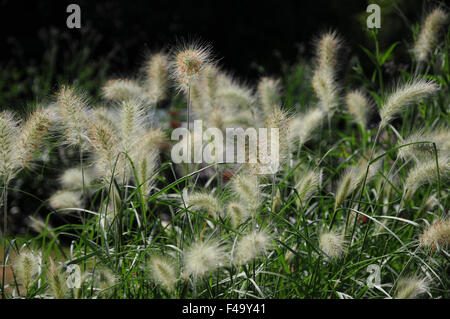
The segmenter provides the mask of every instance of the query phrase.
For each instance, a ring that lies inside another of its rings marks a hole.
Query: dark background
[[[251,80],[262,73],[276,74],[279,70],[280,61],[292,63],[297,60],[299,53],[309,56],[313,51],[312,40],[322,31],[335,27],[344,37],[349,48],[358,49],[358,43],[365,44],[370,47],[364,26],[367,15],[365,11],[368,3],[379,3],[382,8],[382,26],[380,39],[387,44],[404,37],[411,38],[411,32],[407,22],[419,22],[422,16],[422,4],[429,8],[433,1],[410,0],[406,1],[326,1],[322,0],[302,1],[147,1],[139,0],[117,1],[40,1],[0,0],[0,65],[15,63],[21,66],[37,63],[42,59],[50,37],[57,37],[61,51],[75,41],[88,42],[87,37],[95,37],[96,45],[92,47],[92,58],[101,60],[108,57],[112,64],[109,72],[113,75],[132,75],[148,52],[173,45],[177,38],[198,37],[211,43],[223,66]],[[67,15],[66,8],[69,3],[78,3],[81,8],[81,30],[66,28]],[[61,57],[56,64],[57,69],[64,61]]]

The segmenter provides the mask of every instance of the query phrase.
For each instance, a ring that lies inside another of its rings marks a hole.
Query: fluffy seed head
[[[319,41],[318,40],[316,49],[317,61],[317,66],[312,79],[312,85],[315,92],[320,101],[319,105],[323,110],[327,112],[329,117],[331,117],[335,110],[338,104],[339,94],[339,90],[336,83],[336,73],[337,57],[341,42],[338,37],[336,32],[328,32],[323,34]]]
[[[74,191],[58,191],[53,195],[51,196],[49,202],[50,206],[54,209],[80,208],[82,207],[81,195],[80,192]]]
[[[69,289],[66,283],[66,277],[60,266],[59,268],[51,257],[49,261],[50,264],[48,268],[46,273],[47,281],[49,285],[50,292],[54,297],[56,299],[66,299]]]
[[[227,204],[227,210],[229,217],[230,215],[232,226],[235,228],[239,227],[247,218],[251,216],[249,211],[248,206],[238,202],[233,201]]]
[[[246,172],[235,175],[232,180],[231,184],[233,191],[243,203],[245,205],[247,205],[252,213],[256,210],[260,203],[259,188],[259,182],[257,176],[252,174],[244,173]]]
[[[146,81],[147,93],[152,101],[157,102],[166,98],[166,93],[168,85],[168,71],[169,67],[168,56],[162,52],[160,52],[152,55],[146,64],[146,70],[145,68],[146,77]]]
[[[367,124],[368,116],[370,109],[370,105],[368,100],[366,96],[359,90],[355,90],[350,92],[346,95],[346,103],[348,110],[353,117],[356,122],[361,125],[362,128],[366,128]]]
[[[328,69],[317,69],[314,73],[312,80],[312,86],[316,94],[319,99],[319,105],[322,110],[328,114],[328,116],[332,116],[335,110],[338,105],[339,99],[339,94],[335,79],[335,75]]]
[[[89,125],[89,110],[87,104],[87,99],[83,93],[77,92],[72,87],[63,86],[57,94],[57,98],[56,102],[58,107],[58,114],[61,121],[61,124],[66,136],[66,144],[78,146],[85,151],[88,147],[88,142],[87,133]]]
[[[275,105],[279,105],[281,101],[280,94],[280,82],[278,79],[274,79],[269,77],[262,77],[259,81],[257,89],[258,97],[261,104],[266,114],[268,113],[271,108]]]
[[[96,169],[98,173],[105,185],[109,185],[113,176],[115,178],[124,173],[125,164],[124,161],[123,156],[118,156],[121,151],[120,146],[120,140],[108,123],[100,120],[95,120],[89,129],[89,133],[90,143],[92,146],[95,157],[94,161],[96,165]]]
[[[145,117],[145,106],[140,100],[134,99],[129,99],[121,102],[120,107],[120,125],[119,127],[120,133],[119,137],[121,141],[123,151],[128,154],[137,146],[136,144],[145,133],[144,127]]]
[[[340,49],[341,45],[341,41],[335,31],[331,31],[323,34],[317,43],[316,51],[318,67],[320,69],[333,69],[336,67],[337,63],[338,50]]]
[[[102,88],[102,94],[105,99],[123,101],[130,99],[143,98],[144,94],[143,88],[135,81],[127,79],[116,79],[112,80],[108,80]]]
[[[403,159],[407,159],[412,158],[418,161],[429,159],[434,156],[434,150],[433,141],[436,145],[436,149],[439,155],[444,154],[448,154],[450,150],[450,132],[447,127],[443,127],[426,133],[420,130],[412,134],[402,141],[397,144],[397,146],[411,144],[411,145],[405,146],[398,149],[398,157]],[[429,142],[427,143],[418,143],[419,142]],[[417,143],[419,144],[412,144],[410,143]]]
[[[291,126],[290,131],[293,138],[299,138],[299,144],[302,145],[311,139],[313,133],[320,125],[326,113],[321,109],[317,107],[311,109],[305,113],[300,115],[290,122]]]
[[[355,166],[347,168],[337,187],[335,199],[335,204],[334,209],[336,210],[348,196],[360,186],[364,182],[364,178],[366,178],[366,185],[372,181],[376,176],[378,172],[381,165],[381,160],[371,164],[367,173],[367,168],[368,162],[365,158],[361,158]]]
[[[23,249],[15,259],[13,265],[13,269],[15,274],[19,280],[22,284],[25,290],[25,294],[29,290],[39,274],[40,264],[41,260],[39,254],[28,249]]]
[[[440,248],[444,248],[450,246],[450,219],[448,218],[446,219],[441,219],[437,220],[430,226],[425,230],[420,239],[420,245],[430,249],[432,252]]]
[[[271,240],[269,235],[265,231],[261,230],[255,230],[244,236],[237,242],[234,253],[234,258],[233,262],[236,266],[243,265],[249,262],[255,258],[259,255],[263,254],[270,248],[271,244]]]
[[[427,16],[422,26],[416,42],[414,45],[413,50],[416,59],[421,62],[428,60],[429,56],[437,42],[438,33],[442,25],[446,22],[447,18],[447,13],[440,8],[436,8]]]
[[[411,198],[419,187],[426,184],[430,184],[437,180],[437,167],[435,158],[430,158],[430,159],[420,162],[414,167],[410,170],[405,181],[404,186],[404,201],[411,199]],[[438,161],[440,178],[443,179],[448,178],[450,171],[450,157],[447,155],[443,155],[438,157]]]
[[[174,290],[176,281],[177,280],[176,269],[175,263],[171,260],[167,258],[160,256],[155,256],[150,259],[148,264],[148,268],[150,272],[150,277],[156,284],[160,285],[166,289],[171,292]]]
[[[420,279],[416,277],[405,277],[398,280],[395,299],[415,299],[422,294],[427,293],[429,289],[429,281],[425,278]]]
[[[187,275],[191,275],[195,278],[199,278],[204,276],[220,267],[224,263],[225,259],[225,255],[222,247],[220,247],[218,243],[212,242],[200,241],[195,243],[194,243],[188,248],[184,254],[184,265],[185,271]]]
[[[16,121],[11,113],[7,111],[0,112],[0,178],[7,182],[15,175],[20,165],[17,159],[18,156],[16,144],[16,139],[19,132],[18,122]]]
[[[345,245],[344,236],[335,232],[331,231],[323,231],[319,236],[319,245],[322,250],[330,257],[334,259],[339,259],[343,254],[345,250]]]
[[[177,82],[181,90],[187,91],[192,81],[198,77],[207,64],[211,63],[211,50],[209,45],[202,45],[197,42],[183,45],[177,49],[174,55],[172,63],[172,76]]]
[[[399,85],[395,91],[389,95],[385,103],[381,106],[380,113],[381,120],[380,127],[382,128],[403,111],[410,105],[417,102],[426,97],[435,93],[438,89],[438,85],[434,81],[421,79],[415,79],[402,85]]]
[[[185,199],[185,203],[187,207],[191,210],[201,210],[206,212],[213,217],[216,218],[220,215],[221,210],[219,200],[215,196],[210,193],[204,192],[195,192],[191,194]]]
[[[89,169],[85,169],[82,171],[80,167],[73,167],[75,168],[70,168],[64,171],[60,178],[60,182],[62,186],[66,189],[79,189],[83,188],[83,172],[84,170],[84,186],[88,186],[93,182],[93,177]]]
[[[53,115],[50,110],[45,109],[41,109],[43,110],[38,110],[33,113],[26,122],[20,133],[18,143],[19,160],[24,167],[29,167],[35,152],[42,143],[44,138],[48,131],[52,122]]]
[[[309,199],[315,194],[317,193],[322,177],[321,171],[317,172],[316,170],[307,169],[296,175],[296,189],[298,193],[299,197],[297,200],[297,206],[300,207],[304,206]]]

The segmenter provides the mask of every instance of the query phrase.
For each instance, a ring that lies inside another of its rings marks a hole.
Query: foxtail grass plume
[[[270,128],[274,128],[278,129],[279,153],[279,162],[280,166],[288,160],[290,150],[292,147],[292,140],[290,139],[292,135],[290,132],[290,128],[289,124],[291,119],[287,112],[283,110],[277,106],[273,106],[266,121],[266,124],[268,129],[268,141],[271,141],[272,137]],[[271,143],[268,143],[268,148],[272,153],[271,147]]]
[[[15,274],[25,290],[26,295],[39,275],[41,259],[39,253],[31,251],[30,249],[23,249],[15,259],[12,266]]]
[[[232,201],[228,203],[227,208],[228,215],[230,216],[231,222],[233,227],[236,228],[238,227],[250,217],[251,217],[250,210],[249,212],[248,206],[236,201]]]
[[[420,130],[412,134],[402,141],[398,142],[397,146],[408,145],[398,148],[398,157],[405,160],[411,158],[417,161],[422,161],[435,156],[434,147],[432,143],[435,143],[438,155],[450,153],[450,132],[446,126],[426,133]],[[418,143],[420,142],[428,142],[426,143]]]
[[[161,129],[155,129],[151,130],[147,130],[145,134],[138,140],[137,144],[140,147],[135,147],[130,154],[136,169],[137,174],[142,188],[142,193],[146,195],[150,192],[151,187],[155,181],[154,174],[157,167],[159,156],[159,151],[165,140],[166,139],[164,133]]]
[[[257,175],[246,172],[243,172],[234,176],[231,182],[231,186],[233,191],[238,197],[242,201],[240,202],[245,205],[249,208],[251,216],[255,214],[259,205],[261,201],[260,193],[259,188],[259,181]]]
[[[206,212],[214,218],[218,218],[220,216],[221,208],[220,203],[217,197],[210,193],[206,192],[195,192],[188,195],[187,199],[185,199],[185,203],[187,207],[191,210],[200,210]]]
[[[167,291],[172,292],[174,291],[176,281],[177,281],[176,267],[175,263],[171,260],[165,257],[159,256],[153,256],[148,263],[148,267],[151,280],[157,284],[165,288]]]
[[[303,170],[299,173],[295,175],[296,186],[295,187],[299,197],[297,198],[296,203],[297,207],[301,208],[306,204],[308,200],[318,192],[318,188],[320,185],[322,178],[322,172],[307,168]]]
[[[83,150],[87,150],[89,146],[88,136],[89,120],[89,113],[90,111],[88,107],[87,99],[84,93],[78,91],[76,92],[74,88],[66,86],[62,86],[57,95],[56,103],[58,107],[58,113],[66,139],[65,143],[74,146],[78,146]]]
[[[233,263],[237,266],[246,264],[251,261],[255,258],[265,253],[271,246],[271,240],[269,235],[263,230],[255,230],[241,237],[235,246],[233,257]]]
[[[206,275],[222,266],[225,261],[225,254],[223,249],[217,242],[207,241],[200,241],[192,244],[184,253],[184,269],[186,275],[192,275],[195,279],[203,277]]]
[[[171,76],[178,84],[179,89],[182,91],[187,92],[193,80],[197,79],[206,65],[212,63],[211,54],[211,49],[209,45],[203,45],[198,42],[194,42],[182,45],[175,50],[171,63]]]
[[[430,13],[428,15],[422,25],[417,40],[414,45],[413,50],[414,55],[417,61],[423,62],[428,60],[433,50],[435,45],[438,41],[437,37],[440,29],[445,23],[448,16],[446,12],[440,8],[436,8]]]
[[[396,291],[395,299],[416,299],[421,295],[429,291],[429,281],[425,278],[420,279],[417,277],[405,277],[399,279],[397,284]]]
[[[417,163],[415,167],[410,170],[404,183],[404,201],[410,200],[418,188],[424,185],[433,183],[438,180],[438,174],[437,165],[438,163],[439,169],[440,180],[448,178],[450,171],[450,157],[446,154],[439,157],[438,158],[437,164],[435,158],[431,158],[422,162]]]
[[[103,97],[109,100],[125,101],[131,99],[142,99],[144,96],[144,91],[142,87],[136,81],[128,79],[113,79],[115,80],[110,80],[106,82],[102,88],[102,93]]]
[[[34,157],[34,154],[38,148],[42,145],[44,139],[48,132],[50,127],[54,120],[53,114],[50,110],[46,109],[41,109],[34,111],[25,123],[20,132],[18,142],[19,161],[20,161],[22,166],[26,167],[30,167],[31,161]]]
[[[43,143],[45,137],[54,119],[53,114],[50,110],[44,109],[40,109],[33,112],[22,127],[14,117],[12,113],[6,111],[0,112],[0,177],[4,182],[8,182],[22,169],[26,167],[29,168],[37,150]]]
[[[384,127],[391,121],[401,113],[409,106],[420,101],[422,99],[434,94],[438,89],[438,85],[434,81],[422,79],[415,79],[404,84],[398,86],[388,97],[380,110],[380,118],[381,116],[380,128]]]
[[[78,191],[73,191],[62,190],[58,191],[50,197],[49,202],[50,206],[54,209],[57,209],[80,208],[82,207],[81,193]]]
[[[433,251],[443,248],[444,249],[450,246],[450,217],[445,219],[438,219],[430,226],[425,230],[420,238],[420,245],[429,249]]]
[[[329,118],[332,116],[339,102],[339,90],[336,81],[336,75],[337,57],[339,49],[341,46],[341,41],[338,37],[336,32],[328,32],[323,34],[317,43],[316,52],[317,65],[312,78],[312,86],[320,102],[319,104],[322,109],[327,112]]]
[[[77,167],[66,169],[59,179],[62,186],[66,189],[81,189],[85,186],[89,186],[93,181],[94,177],[90,169],[86,169],[82,170],[81,168]],[[84,186],[83,184],[83,177],[84,178]],[[84,172],[84,177],[83,175]]]
[[[155,103],[166,98],[167,94],[168,82],[168,77],[169,67],[168,56],[162,52],[160,52],[152,55],[147,62],[145,67],[146,83],[147,94],[151,100]]]
[[[280,82],[278,79],[274,79],[269,77],[262,77],[258,83],[257,90],[259,101],[262,107],[266,114],[268,114],[270,109],[275,105],[279,105],[281,103],[280,90]]]
[[[56,265],[55,261],[51,257],[49,260],[49,266],[46,273],[47,282],[48,282],[51,295],[56,299],[64,299],[68,297],[69,290],[68,286],[66,282],[66,278],[65,274],[61,268],[61,267]]]
[[[291,121],[291,126],[290,130],[292,138],[298,138],[300,146],[309,141],[312,137],[313,132],[320,126],[323,120],[326,113],[319,108],[312,108],[305,113],[298,116]]]
[[[367,126],[368,116],[371,107],[369,102],[366,96],[359,90],[355,90],[348,93],[345,98],[347,107],[349,112],[354,118],[355,122],[359,124],[364,130]]]
[[[91,125],[88,132],[90,144],[92,147],[94,155],[94,160],[96,171],[104,184],[108,186],[112,179],[124,175],[125,164],[123,156],[119,156],[121,152],[120,143],[120,139],[111,127],[106,121],[96,120]]]
[[[145,129],[144,125],[145,121],[145,106],[140,100],[132,99],[130,100],[122,101],[120,107],[120,135],[119,137],[121,141],[123,151],[128,154],[135,148],[137,143],[144,134],[145,133]]]
[[[338,184],[335,196],[335,203],[334,210],[336,210],[350,194],[354,192],[364,181],[364,177],[366,180],[366,184],[370,183],[376,176],[381,165],[381,161],[376,161],[370,165],[368,171],[367,170],[368,161],[364,158],[359,160],[356,166],[348,167]]]
[[[334,259],[339,259],[343,254],[345,250],[345,246],[344,235],[340,234],[333,231],[322,231],[319,236],[319,247],[330,257]]]
[[[19,132],[18,122],[14,118],[13,114],[7,111],[0,112],[0,176],[4,182],[8,182],[12,178],[13,178],[19,165],[17,158],[16,138]]]

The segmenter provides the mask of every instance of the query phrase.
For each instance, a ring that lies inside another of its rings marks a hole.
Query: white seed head
[[[297,203],[298,207],[304,206],[308,200],[318,192],[318,188],[322,179],[322,175],[321,171],[317,171],[312,169],[306,169],[295,175],[296,185],[296,189],[299,196]]]
[[[450,246],[450,218],[444,219],[439,219],[433,222],[433,224],[426,229],[420,238],[420,245],[425,247],[433,251],[443,248],[444,249]]]
[[[367,124],[368,116],[370,109],[370,104],[366,96],[359,90],[355,90],[350,92],[346,95],[346,103],[348,110],[353,117],[356,123],[360,124],[362,128],[366,128]]]
[[[429,159],[435,155],[434,147],[432,143],[435,143],[438,155],[450,153],[450,132],[446,126],[426,133],[422,129],[412,134],[402,141],[398,142],[397,146],[412,144],[407,146],[404,146],[398,149],[398,157],[405,160],[411,158],[417,161],[421,161]],[[426,143],[418,143],[420,142],[428,142]]]
[[[160,52],[152,55],[146,64],[146,70],[145,68],[146,78],[146,82],[147,94],[153,102],[157,102],[166,98],[166,93],[168,86],[168,75],[169,67],[168,56],[162,52]]]
[[[110,80],[106,82],[102,88],[102,94],[106,99],[110,100],[125,101],[131,99],[140,99],[144,98],[144,90],[136,81],[127,79],[113,79],[115,80]]]
[[[78,167],[73,167],[75,168],[70,168],[64,171],[60,178],[60,182],[62,186],[66,189],[83,189],[83,170],[84,172],[84,186],[86,187],[90,185],[94,179],[92,173],[90,169],[86,169],[82,170],[82,169]]]
[[[191,210],[200,210],[206,212],[214,218],[220,217],[221,208],[220,203],[217,197],[216,197],[210,193],[204,192],[195,192],[190,194],[189,194],[187,199],[185,199],[185,203],[187,207]]]
[[[52,258],[50,258],[50,264],[47,270],[46,275],[47,281],[49,285],[50,292],[54,297],[56,299],[64,299],[68,297],[69,288],[66,282],[66,278],[65,274],[61,268],[61,267],[56,265],[56,264]]]
[[[302,145],[310,140],[314,131],[319,127],[323,120],[326,113],[322,109],[318,108],[313,108],[309,110],[305,113],[300,115],[293,119],[290,123],[291,128],[290,129],[290,133],[293,138],[299,138],[299,144]]]
[[[30,289],[32,285],[37,278],[39,274],[40,268],[40,264],[41,260],[39,254],[28,249],[23,249],[15,259],[12,266],[15,274],[19,280],[22,284],[26,292]]]
[[[222,247],[218,243],[212,242],[202,241],[194,243],[185,251],[184,256],[184,270],[187,275],[191,275],[195,278],[203,277],[206,275],[222,266],[225,260],[225,254]]]
[[[450,157],[446,154],[439,157],[436,164],[436,158],[431,158],[422,162],[420,162],[414,167],[410,170],[404,183],[404,200],[409,200],[414,194],[419,187],[427,184],[431,184],[438,179],[438,172],[437,168],[439,167],[439,172],[441,180],[442,179],[448,178],[450,171]]]
[[[18,154],[16,144],[16,139],[19,133],[19,129],[18,122],[16,121],[11,113],[7,111],[0,112],[0,177],[8,182],[17,173],[17,169],[20,167],[20,163],[18,159]]]
[[[381,129],[397,116],[401,114],[408,106],[418,102],[422,99],[435,93],[439,87],[434,81],[421,79],[413,79],[413,80],[398,86],[393,93],[390,94],[380,110],[380,114],[381,120],[380,125]]]
[[[56,103],[58,107],[58,115],[60,119],[62,127],[64,131],[66,139],[65,143],[69,145],[79,146],[80,148],[84,150],[88,149],[88,142],[87,133],[89,125],[89,113],[90,111],[87,104],[87,99],[84,93],[75,90],[74,88],[63,86],[57,94],[57,98]]]
[[[175,263],[171,260],[165,257],[159,256],[154,256],[149,260],[148,266],[150,277],[156,284],[160,285],[166,289],[171,292],[174,290],[177,278],[176,271],[176,267]]]
[[[271,246],[271,240],[269,235],[263,230],[255,230],[247,234],[238,240],[234,251],[233,262],[236,266],[243,265],[251,261],[258,256],[264,254]]]
[[[63,191],[58,191],[53,195],[50,197],[49,202],[50,206],[54,209],[82,208],[81,193],[77,191],[67,191],[61,190]]]
[[[171,76],[178,84],[179,89],[186,92],[192,82],[199,77],[203,69],[209,64],[211,64],[211,48],[207,45],[202,45],[197,42],[193,42],[193,43],[181,45],[174,53],[171,63]]]
[[[322,250],[330,257],[334,259],[339,259],[343,254],[345,250],[345,243],[343,235],[332,231],[323,231],[319,236],[319,245]]]
[[[281,103],[280,90],[280,80],[267,77],[262,77],[259,81],[257,88],[258,97],[265,114],[268,114],[269,110],[275,105],[279,105]]]
[[[421,27],[416,43],[414,44],[413,51],[416,59],[421,62],[427,61],[429,57],[434,48],[435,44],[438,42],[437,39],[439,31],[446,21],[448,16],[446,12],[440,8],[436,8],[427,16],[424,22]]]
[[[407,277],[398,279],[397,287],[397,291],[394,299],[415,299],[419,296],[423,294],[428,292],[429,288],[429,283],[426,278],[420,279],[416,277]]]

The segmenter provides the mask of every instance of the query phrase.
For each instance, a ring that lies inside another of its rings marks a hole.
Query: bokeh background
[[[199,38],[212,44],[214,51],[222,66],[250,82],[265,74],[278,75],[283,72],[283,66],[293,65],[301,57],[307,58],[313,51],[313,40],[322,31],[336,28],[343,35],[349,52],[360,52],[360,44],[370,48],[374,44],[367,35],[366,20],[368,3],[378,3],[382,9],[382,28],[379,36],[381,47],[400,39],[411,39],[410,24],[421,20],[422,6],[432,7],[434,1],[410,0],[294,1],[176,1],[150,1],[146,0],[118,1],[91,1],[87,0],[69,1],[46,1],[0,0],[0,108],[14,108],[19,111],[23,110],[31,103],[47,102],[59,83],[77,83],[95,96],[98,92],[99,83],[110,77],[134,75],[148,53],[163,48],[169,49],[180,39]],[[72,2],[81,6],[81,29],[67,29],[66,24],[66,6]],[[402,50],[396,50],[396,61],[402,61]],[[372,67],[370,61],[362,59],[363,66]]]

